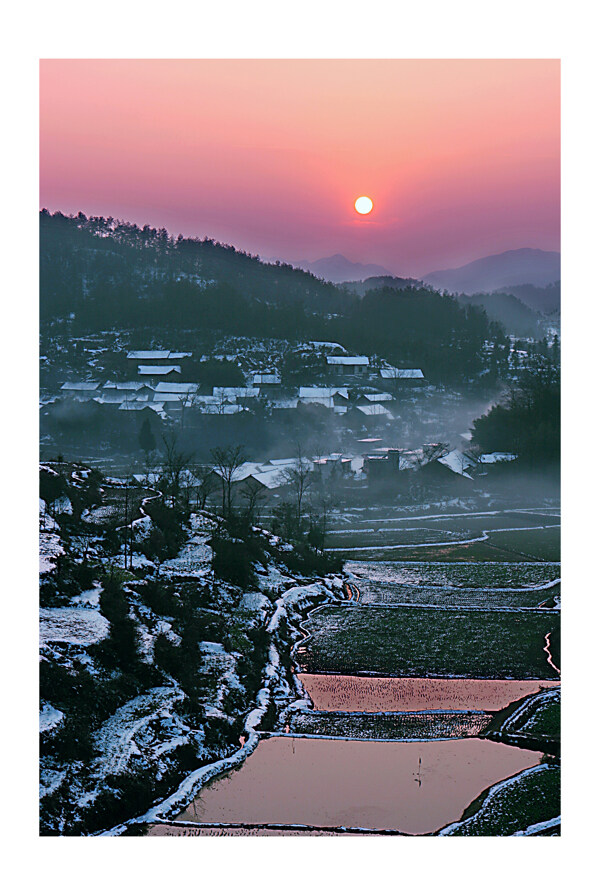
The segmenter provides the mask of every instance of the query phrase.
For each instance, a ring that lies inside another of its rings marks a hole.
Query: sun
[[[363,215],[367,215],[372,211],[373,207],[373,201],[367,196],[361,196],[356,199],[354,205],[355,209],[359,214]]]

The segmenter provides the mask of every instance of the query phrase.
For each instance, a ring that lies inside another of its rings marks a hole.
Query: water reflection
[[[344,826],[374,829],[394,829],[413,834],[432,832],[460,817],[467,805],[490,785],[538,763],[541,753],[477,739],[409,743],[329,740],[288,737],[273,737],[262,741],[240,769],[208,786],[178,819],[211,823],[289,823],[331,827]]]

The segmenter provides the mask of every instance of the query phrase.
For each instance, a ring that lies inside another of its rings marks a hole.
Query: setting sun
[[[373,201],[369,197],[365,196],[361,196],[355,200],[354,206],[356,210],[359,214],[364,215],[368,214],[372,211],[373,207]]]

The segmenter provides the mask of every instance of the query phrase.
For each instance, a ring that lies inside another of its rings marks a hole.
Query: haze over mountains
[[[526,285],[538,289],[554,284],[560,280],[560,252],[523,248],[480,258],[463,266],[433,271],[421,277],[421,281],[437,289],[466,294],[490,293]],[[340,253],[312,261],[304,260],[292,262],[292,266],[308,271],[320,278],[333,283],[355,282],[374,277],[403,278],[403,273],[393,273],[380,265],[353,262]],[[547,310],[542,299],[540,310]],[[524,294],[517,297],[526,300]]]
[[[362,280],[368,277],[379,276],[394,276],[388,269],[376,264],[364,264],[357,262],[352,262],[343,255],[338,253],[332,256],[326,257],[313,261],[301,260],[292,265],[307,271],[321,278],[334,283]]]
[[[471,294],[486,292],[493,292],[524,284],[543,287],[560,280],[560,253],[528,248],[523,248],[481,258],[460,267],[434,271],[422,277],[423,282],[437,289],[446,289],[451,292]]]

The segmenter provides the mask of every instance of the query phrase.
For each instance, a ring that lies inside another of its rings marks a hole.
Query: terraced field
[[[332,529],[328,536],[327,548],[349,556],[385,560],[394,557],[411,559],[426,558],[439,559],[440,551],[448,551],[448,557],[459,561],[522,558],[558,561],[560,557],[560,511],[543,508],[409,515],[393,510],[387,518],[380,508],[374,511],[348,512],[334,517]]]
[[[345,565],[345,571],[358,577],[405,586],[438,587],[448,588],[527,589],[542,588],[560,578],[560,564],[556,562],[424,562],[394,561],[371,563],[367,561],[348,561]]]
[[[493,786],[470,806],[461,820],[441,831],[441,835],[460,836],[506,836],[520,834],[529,835],[555,831],[560,825],[560,767],[544,764],[529,769],[516,776]]]
[[[481,610],[454,610],[350,605],[346,606],[326,606],[310,615],[304,626],[311,636],[298,647],[296,655],[304,671],[346,674],[376,674],[403,677],[461,677],[478,678],[552,679],[558,676],[549,663],[544,649],[546,633],[558,633],[559,614],[541,610],[515,611]]]
[[[482,712],[420,712],[398,713],[330,712],[305,711],[294,714],[289,726],[292,734],[367,740],[421,740],[459,738],[476,736],[491,722],[493,715]]]
[[[535,608],[539,606],[552,607],[560,597],[560,570],[558,564],[546,563],[517,564],[513,563],[387,563],[347,562],[345,568],[359,594],[359,602],[366,605],[438,607],[442,608],[515,609]]]

